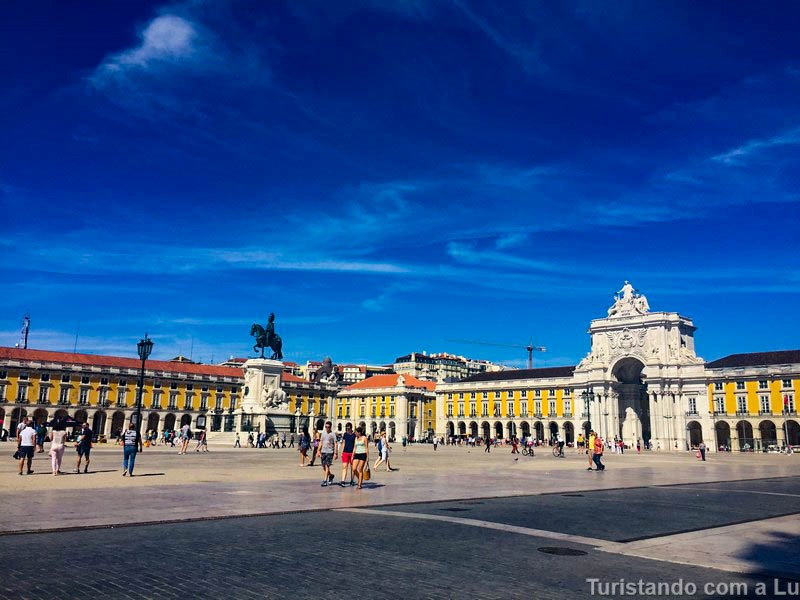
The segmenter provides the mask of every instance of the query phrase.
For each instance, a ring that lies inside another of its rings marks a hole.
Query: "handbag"
[[[13,458],[14,460],[18,460],[21,458],[19,450],[18,450],[13,454]]]
[[[365,467],[363,475],[363,480],[365,481],[369,481],[371,477],[371,472],[368,463]]]

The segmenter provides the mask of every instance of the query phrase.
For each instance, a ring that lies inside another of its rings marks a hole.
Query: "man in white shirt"
[[[338,453],[336,435],[331,431],[332,421],[326,421],[323,431],[320,436],[320,442],[318,446],[317,453],[321,460],[324,471],[324,479],[321,485],[325,487],[331,484],[334,478],[331,468],[333,460],[338,457]]]
[[[23,470],[25,463],[27,458],[27,474],[34,474],[31,467],[35,449],[36,439],[36,429],[27,425],[18,431],[17,440],[18,438],[19,471],[19,476],[23,475]]]

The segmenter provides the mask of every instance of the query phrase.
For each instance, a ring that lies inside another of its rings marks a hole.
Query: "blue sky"
[[[698,353],[709,360],[731,353],[800,347],[798,240],[800,220],[800,4],[774,2],[763,8],[745,2],[511,2],[363,0],[358,2],[6,3],[0,10],[0,74],[0,206],[5,216],[0,225],[0,344],[14,345],[23,314],[32,315],[31,347],[58,350],[78,351],[131,355],[145,330],[155,339],[154,358],[182,353],[204,361],[247,355],[249,324],[275,312],[287,359],[385,363],[412,350],[447,351],[514,364],[524,364],[524,350],[449,342],[457,338],[547,346],[537,365],[575,364],[589,349],[587,328],[592,318],[602,317],[625,278],[647,295],[652,310],[678,311],[695,319]]]

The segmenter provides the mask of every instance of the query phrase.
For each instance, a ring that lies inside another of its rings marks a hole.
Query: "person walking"
[[[204,429],[200,434],[197,444],[196,448],[196,452],[208,452],[207,437]]]
[[[308,451],[310,444],[309,436],[307,427],[304,427],[299,437],[298,444],[298,448],[300,453],[301,459],[300,467],[306,466],[306,462]]]
[[[52,472],[54,476],[61,474],[61,465],[65,449],[65,441],[67,433],[65,424],[61,419],[53,424],[53,428],[50,435],[50,439],[51,443],[49,451],[51,459]]]
[[[142,451],[143,447],[140,433],[136,431],[135,424],[131,422],[127,430],[123,435],[123,477],[128,476],[132,477],[137,453]]]
[[[593,448],[594,450],[592,458],[596,466],[596,471],[605,471],[605,465],[603,465],[601,460],[603,455],[603,446],[604,446],[602,438],[598,435],[596,435],[594,440],[594,444]]]
[[[589,434],[587,448],[587,453],[589,458],[587,470],[592,470],[593,460],[593,455],[595,446],[595,442],[597,437],[593,429]]]
[[[702,461],[706,461],[706,447],[705,442],[701,441],[698,447],[698,448],[701,458]]]
[[[485,453],[490,453],[491,445],[492,441],[490,436],[485,437]]]
[[[439,444],[439,438],[435,436],[434,435],[433,442],[433,448],[436,452]]]
[[[281,444],[281,448],[285,448],[287,447],[286,442],[286,433],[285,431],[281,433],[280,438]]]
[[[191,436],[191,432],[190,427],[188,423],[181,426],[181,447],[178,453],[180,455],[185,455],[188,449],[189,443]]]
[[[234,448],[241,448],[240,437],[239,433],[237,432],[236,434]]]
[[[19,458],[19,475],[23,475],[23,470],[27,459],[27,474],[33,474],[34,472],[31,467],[35,449],[36,437],[36,430],[28,424],[27,417],[23,422],[23,428],[18,428],[17,435],[17,443],[18,441],[17,455]]]
[[[381,430],[380,434],[378,447],[379,449],[379,454],[378,458],[373,466],[373,470],[377,470],[378,466],[385,462],[386,465],[386,471],[390,472],[394,470],[390,467],[389,458],[390,449],[385,429]]]
[[[90,462],[90,455],[92,446],[93,432],[89,427],[87,422],[83,422],[81,432],[76,445],[76,449],[78,457],[74,473],[80,473],[82,459],[85,458],[85,464],[83,472],[87,474]]]
[[[369,450],[369,440],[360,426],[356,430],[356,437],[354,445],[353,464],[353,472],[358,481],[357,489],[362,489],[365,468],[368,468]]]
[[[311,458],[309,466],[314,467],[316,458],[318,451],[320,440],[320,432],[314,427],[313,434],[310,440]]]
[[[318,448],[318,452],[324,472],[324,477],[321,486],[325,487],[333,484],[334,476],[331,470],[332,463],[338,456],[338,451],[336,439],[336,435],[331,430],[332,425],[331,421],[326,421],[323,430],[320,435],[320,442]]]
[[[352,425],[348,422],[345,427],[345,431],[340,442],[341,449],[340,451],[342,463],[342,471],[341,480],[339,485],[344,488],[347,484],[347,477],[348,467],[350,470],[350,476],[349,485],[355,485],[355,475],[353,469],[353,457],[356,435],[352,430]]]
[[[289,440],[290,438],[289,448],[294,448],[295,446],[295,437],[293,432],[292,434],[291,432]]]
[[[34,424],[37,435],[36,444],[38,453],[44,453],[44,442],[47,438],[47,426],[43,423],[39,423],[35,421]]]

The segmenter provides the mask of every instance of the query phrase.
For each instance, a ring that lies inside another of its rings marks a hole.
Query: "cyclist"
[[[564,447],[565,443],[563,438],[560,432],[557,435],[557,445],[559,450],[559,454],[561,457],[565,457],[564,451]]]

